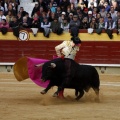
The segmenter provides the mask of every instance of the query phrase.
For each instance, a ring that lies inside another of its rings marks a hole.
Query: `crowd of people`
[[[69,31],[71,28],[82,29],[96,30],[96,31],[99,35],[103,29],[105,29],[107,33],[112,34],[112,29],[117,29],[117,34],[120,34],[120,1],[118,0],[33,0],[34,3],[35,1],[35,5],[30,16],[28,12],[26,12],[22,6],[18,9],[18,5],[20,4],[20,0],[0,0],[0,28],[6,27],[7,28],[12,28],[20,25],[21,27],[26,28],[37,28],[42,32],[43,32],[46,37],[49,37],[49,35],[51,31],[59,35],[64,31]],[[114,37],[111,34],[110,38]],[[92,33],[91,31],[88,33]]]

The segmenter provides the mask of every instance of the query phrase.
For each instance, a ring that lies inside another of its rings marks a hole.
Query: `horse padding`
[[[27,57],[23,57],[19,59],[15,62],[15,63],[13,67],[13,70],[15,78],[19,81],[22,81],[28,78],[29,78],[28,72],[27,61]]]

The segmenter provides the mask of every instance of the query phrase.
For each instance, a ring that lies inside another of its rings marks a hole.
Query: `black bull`
[[[60,58],[46,62],[42,67],[42,76],[41,78],[43,81],[50,80],[50,82],[46,89],[45,88],[42,92],[43,94],[47,93],[48,90],[53,86],[58,86],[58,91],[57,92],[57,93],[60,92],[61,89],[59,89],[60,88],[62,87],[62,89],[66,88],[72,88],[79,92],[79,94],[76,99],[78,100],[84,95],[84,91],[88,92],[88,90],[92,87],[98,97],[99,99],[99,89],[100,83],[99,76],[97,71],[93,66],[87,65],[80,65],[74,61],[73,60],[69,60],[71,61],[70,71],[71,73],[70,77],[71,79],[69,84],[66,84],[65,79],[66,71],[64,62],[65,61]]]

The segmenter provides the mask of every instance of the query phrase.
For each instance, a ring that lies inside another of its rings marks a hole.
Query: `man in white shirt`
[[[2,19],[6,19],[6,15],[5,17],[4,12],[3,10],[0,10],[0,21],[1,23]]]

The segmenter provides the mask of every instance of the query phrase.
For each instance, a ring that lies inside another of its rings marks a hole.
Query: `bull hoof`
[[[77,98],[74,99],[78,101],[79,99],[81,99],[77,97]]]
[[[58,95],[59,94],[55,93],[54,92],[53,97],[58,97]]]
[[[44,91],[39,92],[42,94],[46,94],[46,91],[42,90]]]

